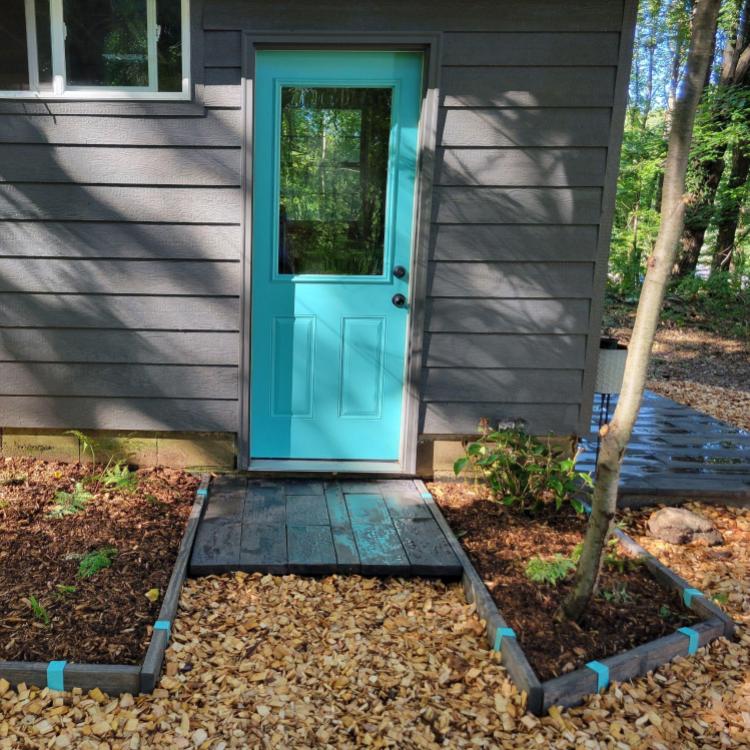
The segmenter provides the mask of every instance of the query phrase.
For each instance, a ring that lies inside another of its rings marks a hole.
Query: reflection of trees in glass
[[[355,275],[380,275],[383,269],[385,210],[391,116],[391,90],[368,88],[301,88],[283,87],[282,93],[281,136],[280,243],[279,273],[309,273]]]
[[[68,34],[66,42],[66,58],[69,83],[75,85],[148,86],[148,56],[146,0],[112,0],[108,3],[103,3],[99,0],[65,0],[64,11]]]
[[[157,0],[157,22],[161,31],[157,44],[158,60],[158,91],[180,91],[182,87],[182,50],[181,27],[181,0]]]

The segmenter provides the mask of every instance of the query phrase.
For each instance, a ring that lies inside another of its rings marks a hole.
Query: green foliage
[[[69,430],[64,433],[76,437],[79,442],[79,446],[82,459],[84,454],[88,452],[91,456],[92,462],[95,462],[96,458],[96,442],[94,439],[82,432],[77,430]]]
[[[60,518],[71,515],[74,515],[84,510],[88,503],[94,496],[86,490],[81,482],[77,482],[72,493],[61,491],[56,492],[54,499],[56,503],[49,515],[54,518]]]
[[[47,610],[33,594],[26,600],[32,611],[34,618],[42,623],[47,628],[50,624],[51,620]]]
[[[640,3],[630,86],[630,97],[623,140],[609,268],[609,287],[614,294],[630,302],[637,302],[649,255],[654,246],[659,226],[662,185],[674,97],[682,84],[689,42],[692,4],[689,0],[648,0]],[[723,271],[732,270],[747,288],[750,269],[750,226],[747,221],[750,192],[747,180],[738,185],[730,180],[733,158],[750,150],[750,88],[746,80],[735,83],[719,80],[726,40],[735,38],[743,2],[739,0],[722,0],[713,67],[696,118],[686,185],[686,226],[697,242],[703,237],[703,253],[699,264],[706,276],[717,247],[717,229],[723,218],[739,216],[739,225],[734,240],[731,268],[710,271],[712,276],[723,276]],[[730,319],[730,332],[747,336],[747,326],[736,329]],[[715,325],[722,327],[723,315]]]
[[[110,567],[117,554],[117,550],[112,547],[104,547],[86,554],[80,561],[77,576],[79,578],[86,579],[91,577],[100,571]]]
[[[137,488],[139,481],[137,473],[130,470],[129,466],[124,462],[119,461],[112,466],[108,466],[102,473],[99,481],[106,487],[117,490],[127,492],[133,491]]]
[[[575,471],[575,458],[560,458],[546,445],[518,428],[491,431],[484,426],[482,437],[466,446],[464,457],[458,459],[453,466],[456,476],[469,469],[486,480],[495,498],[507,505],[518,505],[524,509],[537,509],[543,506],[559,508],[568,501],[578,512],[583,512],[583,506],[574,496],[582,484],[591,485],[590,475]]]
[[[639,557],[638,559],[621,554],[619,542],[615,537],[608,540],[603,559],[603,565],[609,568],[615,569],[621,573],[633,570],[643,563]]]
[[[74,594],[77,592],[77,588],[75,586],[62,584],[58,584],[55,586],[58,597],[63,598]]]
[[[576,568],[576,564],[571,557],[567,557],[558,553],[550,558],[533,557],[528,562],[525,569],[525,575],[532,581],[536,583],[545,583],[554,586],[560,581],[565,579]]]
[[[627,589],[627,586],[624,582],[616,585],[611,589],[604,589],[600,592],[603,599],[609,603],[624,604],[631,602],[634,599]]]

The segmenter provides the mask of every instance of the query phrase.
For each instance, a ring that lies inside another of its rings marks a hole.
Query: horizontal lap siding
[[[54,103],[48,111],[34,103],[0,102],[0,322],[0,376],[6,384],[0,403],[7,424],[142,429],[236,429],[240,314],[242,88],[242,32],[289,31],[416,33],[443,32],[441,86],[426,312],[420,431],[429,435],[472,434],[480,418],[525,420],[533,431],[573,432],[580,423],[584,358],[591,321],[593,283],[623,10],[622,0],[478,0],[469,4],[367,0],[359,3],[246,0],[202,0],[205,112],[196,104],[149,107],[143,103]]]
[[[0,408],[4,426],[136,430],[234,430],[238,429],[241,226],[241,148],[243,127],[241,109],[207,109],[197,104],[101,103],[54,102],[48,110],[6,101],[0,105]]]
[[[493,27],[498,31],[447,33],[444,38],[430,253],[423,389],[422,429],[425,434],[456,435],[473,433],[480,418],[501,422],[523,419],[534,432],[575,432],[580,429],[583,397],[583,375],[591,323],[592,302],[620,39],[621,5],[603,2],[599,10],[620,13],[616,26],[566,27],[578,5],[558,4],[566,18],[556,19],[553,11],[534,29]],[[528,3],[526,8],[531,15],[538,4]]]

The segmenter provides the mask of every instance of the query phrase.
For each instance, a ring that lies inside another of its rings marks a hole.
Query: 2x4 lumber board
[[[330,524],[325,495],[286,495],[286,521],[288,526],[326,526]]]
[[[412,575],[441,577],[446,578],[461,578],[462,572],[462,566],[447,541],[442,531],[433,517],[402,517],[394,519],[394,524],[402,545],[409,559]]]
[[[611,682],[621,682],[641,676],[679,656],[687,656],[689,641],[685,635],[676,632],[622,653],[599,661],[608,668]],[[592,669],[582,668],[558,678],[546,681],[542,686],[544,691],[543,713],[555,705],[570,707],[580,704],[587,695],[597,692],[597,675]],[[691,626],[698,634],[698,646],[703,646],[723,634],[723,624],[717,617]]]
[[[494,648],[498,629],[508,627],[484,583],[429,492],[421,480],[416,480],[415,484],[425,500],[435,520],[456,557],[460,562],[463,572],[462,578],[464,591],[468,602],[475,604],[478,616],[486,623],[485,630],[489,648]],[[502,642],[502,657],[503,663],[517,687],[526,693],[528,710],[537,715],[541,710],[543,699],[542,686],[515,638],[506,638]]]
[[[241,525],[241,536],[239,554],[239,569],[247,571],[268,573],[281,575],[288,572],[288,554],[286,526],[282,524],[260,525],[246,522]]]
[[[286,504],[283,489],[278,486],[255,486],[250,482],[247,487],[243,515],[242,519],[243,523],[264,526],[284,526],[286,522]]]
[[[338,570],[343,573],[356,573],[360,571],[360,559],[342,489],[338,482],[327,482],[325,488],[325,496],[332,533]]]
[[[176,616],[183,583],[187,573],[194,542],[208,496],[211,476],[204,474],[201,479],[180,545],[168,586],[161,604],[158,620],[166,622],[173,627]],[[152,691],[160,675],[169,638],[169,631],[155,629],[140,671],[140,690],[147,693]]]
[[[625,532],[620,529],[615,529],[615,534],[621,544],[632,554],[642,559],[650,572],[659,583],[668,589],[679,593],[682,600],[682,592],[688,588],[692,588],[687,581],[662,563]],[[705,619],[716,619],[723,623],[723,634],[729,638],[734,636],[736,629],[736,624],[718,605],[705,596],[693,596],[690,602],[689,608]]]
[[[301,575],[317,575],[335,572],[337,561],[331,527],[327,525],[309,525],[287,524],[287,535],[289,572]]]

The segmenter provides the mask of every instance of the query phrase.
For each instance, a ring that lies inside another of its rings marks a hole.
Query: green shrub
[[[467,444],[464,455],[453,464],[456,476],[469,469],[486,481],[496,499],[507,505],[517,504],[524,509],[537,509],[543,506],[553,506],[559,510],[564,503],[569,502],[577,512],[583,512],[583,505],[574,497],[582,483],[591,487],[591,476],[575,470],[575,458],[561,458],[555,455],[549,447],[519,428],[492,431],[486,429],[478,440]]]
[[[77,576],[79,578],[89,578],[105,568],[109,568],[117,554],[117,550],[112,547],[104,547],[86,554],[80,561]]]
[[[85,490],[81,482],[77,482],[72,493],[61,491],[56,492],[54,499],[56,503],[49,515],[55,518],[60,518],[71,515],[74,515],[84,510],[88,503],[94,496]]]

